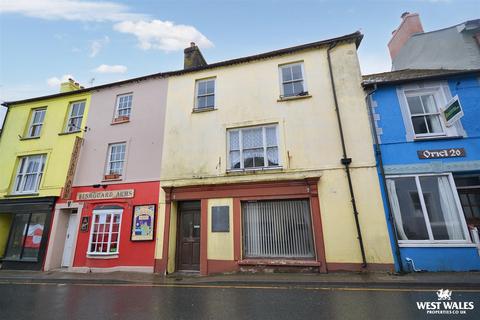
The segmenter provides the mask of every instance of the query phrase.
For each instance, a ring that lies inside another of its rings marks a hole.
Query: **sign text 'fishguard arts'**
[[[134,196],[134,189],[128,189],[126,190],[115,190],[109,191],[87,192],[82,192],[77,194],[77,200],[84,200],[82,201],[88,200],[107,199],[128,198],[133,198]]]

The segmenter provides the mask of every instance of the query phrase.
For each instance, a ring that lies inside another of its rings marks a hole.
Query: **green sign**
[[[458,96],[455,96],[446,106],[443,111],[443,113],[446,123],[447,126],[451,126],[453,124],[463,116],[463,111],[459,101]]]

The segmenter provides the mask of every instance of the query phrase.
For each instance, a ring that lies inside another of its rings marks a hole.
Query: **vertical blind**
[[[246,202],[242,203],[243,235],[243,246],[245,258],[314,258],[314,250],[310,212],[308,200],[282,200],[278,201],[268,201]]]

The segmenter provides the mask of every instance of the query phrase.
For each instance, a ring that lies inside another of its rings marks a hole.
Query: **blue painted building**
[[[402,70],[364,76],[363,81],[371,114],[380,179],[393,250],[396,254],[396,271],[463,271],[480,270],[480,243],[479,239],[480,221],[480,70],[407,70]],[[463,111],[463,117],[456,121],[448,120],[456,113],[460,116],[459,103]]]

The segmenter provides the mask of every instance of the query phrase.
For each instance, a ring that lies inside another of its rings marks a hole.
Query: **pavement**
[[[191,286],[245,285],[270,286],[280,285],[297,286],[350,287],[371,288],[439,288],[445,287],[450,288],[465,288],[480,289],[480,272],[442,272],[393,274],[380,272],[360,273],[351,272],[345,273],[312,274],[308,273],[238,273],[203,276],[188,274],[173,274],[165,276],[154,274],[131,272],[85,273],[68,272],[60,270],[44,272],[36,271],[0,270],[0,283],[56,283],[73,284],[77,283],[106,284],[125,284]]]

